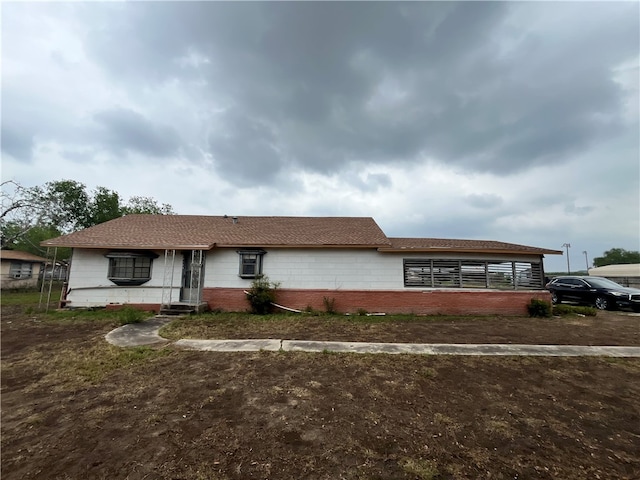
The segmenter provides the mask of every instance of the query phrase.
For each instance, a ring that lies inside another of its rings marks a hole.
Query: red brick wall
[[[335,310],[342,313],[356,313],[360,308],[372,313],[380,312],[389,313],[440,314],[450,315],[463,314],[485,315],[490,314],[517,315],[528,315],[527,305],[533,297],[550,301],[550,294],[546,291],[498,291],[478,290],[386,291],[305,290],[299,289],[282,289],[277,291],[277,303],[287,307],[302,310],[308,307],[321,311],[325,310],[323,298],[335,299]],[[207,302],[210,308],[231,311],[246,311],[250,307],[242,289],[222,288],[205,288],[203,292],[203,301]]]

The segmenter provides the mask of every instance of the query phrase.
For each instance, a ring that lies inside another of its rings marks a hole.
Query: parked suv
[[[631,308],[635,311],[640,311],[640,289],[625,287],[605,278],[588,276],[561,276],[553,279],[545,286],[552,294],[552,302],[556,304],[565,301],[590,304],[601,310],[620,308]]]

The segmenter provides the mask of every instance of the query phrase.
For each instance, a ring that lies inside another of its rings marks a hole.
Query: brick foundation
[[[528,315],[527,306],[532,298],[550,301],[550,294],[546,291],[499,291],[483,290],[373,291],[318,290],[282,289],[277,291],[277,303],[287,307],[302,310],[310,307],[319,311],[325,311],[324,298],[335,299],[334,307],[337,312],[346,313],[354,313],[361,309],[372,312],[442,315]],[[204,288],[203,299],[212,310],[239,311],[249,311],[249,304],[242,289],[218,288]]]

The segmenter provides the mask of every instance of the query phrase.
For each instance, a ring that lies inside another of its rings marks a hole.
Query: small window
[[[151,279],[151,268],[153,258],[157,258],[157,255],[152,252],[111,252],[105,256],[109,259],[109,264],[108,279],[117,285],[122,286],[134,286],[143,284]]]
[[[263,250],[244,250],[236,252],[240,255],[239,277],[244,278],[259,278],[262,274],[263,256],[267,253]]]
[[[28,262],[12,262],[10,266],[10,274],[11,278],[16,279],[28,279],[32,277],[32,272],[33,264]]]

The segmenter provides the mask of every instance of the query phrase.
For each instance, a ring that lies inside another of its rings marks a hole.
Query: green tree
[[[14,181],[13,180],[2,182],[0,193],[1,207],[0,218],[1,242],[2,248],[8,248],[22,235],[38,222],[41,208],[38,197],[34,194],[33,189],[26,188]]]
[[[130,214],[155,214],[170,215],[175,214],[170,204],[166,204],[158,205],[157,201],[151,197],[137,196],[132,196],[122,210],[123,215]]]
[[[37,224],[54,225],[63,232],[73,231],[94,224],[91,219],[91,201],[84,184],[73,180],[63,180],[46,183],[43,187],[35,187],[31,190],[31,194],[39,208],[39,220]]]
[[[40,242],[52,238],[58,237],[61,233],[55,226],[38,225],[34,225],[16,238],[10,245],[11,249],[29,252],[39,256],[46,257],[48,248],[40,246]],[[58,249],[58,259],[64,259],[70,257],[71,253],[71,249],[66,248]]]
[[[82,226],[87,227],[102,223],[123,216],[123,211],[119,194],[104,187],[97,187],[93,194],[89,209],[89,214],[84,225]]]
[[[602,257],[594,257],[593,262],[594,266],[599,267],[607,265],[640,263],[640,251],[629,251],[622,248],[614,248],[607,251],[605,251]]]
[[[44,251],[38,250],[40,241],[108,221],[132,213],[165,214],[174,214],[171,206],[167,204],[160,205],[151,197],[132,196],[127,203],[123,203],[119,194],[104,187],[97,187],[90,195],[83,183],[72,180],[51,181],[41,186],[26,188],[13,181],[3,182],[1,192],[2,208],[0,212],[0,230],[2,235],[1,248],[19,249],[42,255]]]

